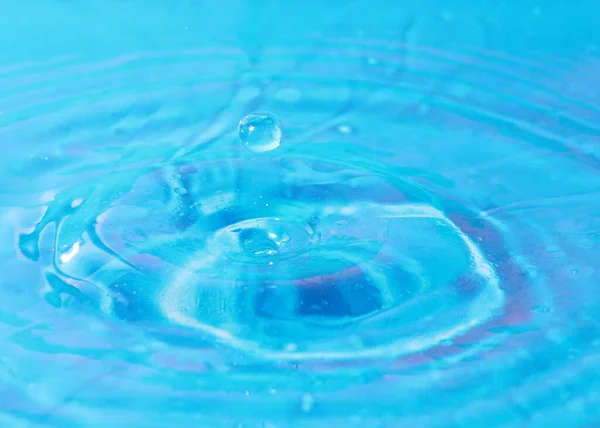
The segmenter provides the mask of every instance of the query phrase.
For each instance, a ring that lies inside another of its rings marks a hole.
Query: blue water
[[[600,8],[591,1],[266,1],[190,1],[2,0],[0,22],[0,427],[16,427],[590,427],[600,426],[600,46]]]

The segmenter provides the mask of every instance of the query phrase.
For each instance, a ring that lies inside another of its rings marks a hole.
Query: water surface
[[[231,426],[484,427],[593,426],[600,420],[598,292],[600,61],[596,8],[589,3],[482,2],[474,6],[456,0],[443,7],[432,2],[268,2],[132,2],[108,4],[88,1],[7,3],[0,24],[0,183],[0,423],[9,427],[50,426]],[[269,145],[256,145],[239,120],[253,113],[271,112],[282,132],[267,132]]]

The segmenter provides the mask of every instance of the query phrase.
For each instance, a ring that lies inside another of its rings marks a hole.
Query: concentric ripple
[[[573,66],[561,61],[519,60],[483,47],[489,35],[479,30],[477,48],[418,47],[414,40],[423,21],[416,20],[394,39],[316,35],[318,48],[201,49],[128,55],[96,63],[80,63],[68,57],[17,72],[4,69],[0,92],[0,138],[16,143],[1,159],[0,179],[9,184],[0,190],[0,292],[0,375],[5,425],[105,426],[125,421],[142,426],[288,426],[293,420],[300,426],[551,426],[584,426],[600,418],[597,273],[600,106],[596,98],[562,82],[583,79],[600,66],[591,56]],[[285,138],[274,151],[247,151],[238,140],[238,121],[252,111],[274,111],[285,126]]]
[[[118,179],[129,191],[125,193],[102,192],[73,200],[73,189],[55,196],[47,213],[66,207],[72,212],[57,224],[52,273],[61,286],[49,288],[47,299],[58,300],[67,288],[84,292],[79,297],[110,317],[141,324],[153,331],[187,328],[235,348],[269,359],[354,359],[369,356],[390,356],[425,350],[492,317],[504,300],[494,269],[475,243],[439,209],[426,203],[424,190],[397,177],[379,177],[369,170],[300,159],[205,159],[195,164],[180,164]],[[29,234],[21,235],[21,248],[28,248],[46,222],[58,220],[47,218]],[[95,190],[86,182],[78,194]],[[98,199],[111,200],[102,209]]]

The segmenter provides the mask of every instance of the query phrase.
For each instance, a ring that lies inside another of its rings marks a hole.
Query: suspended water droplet
[[[281,126],[277,118],[273,115],[269,113],[253,113],[244,117],[240,122],[238,128],[239,137],[244,147],[255,152],[264,152],[272,150],[279,147],[283,134]]]

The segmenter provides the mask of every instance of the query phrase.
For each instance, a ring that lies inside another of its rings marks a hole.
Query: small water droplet
[[[311,394],[305,393],[302,397],[301,401],[302,410],[304,413],[308,413],[312,410],[315,401],[313,396]]]
[[[187,194],[188,193],[186,189],[181,187],[176,187],[174,190],[175,193],[182,196]]]
[[[269,113],[253,113],[246,116],[239,122],[238,131],[240,140],[245,148],[254,152],[264,152],[272,150],[279,147],[283,134],[281,126],[277,118],[273,115]]]

